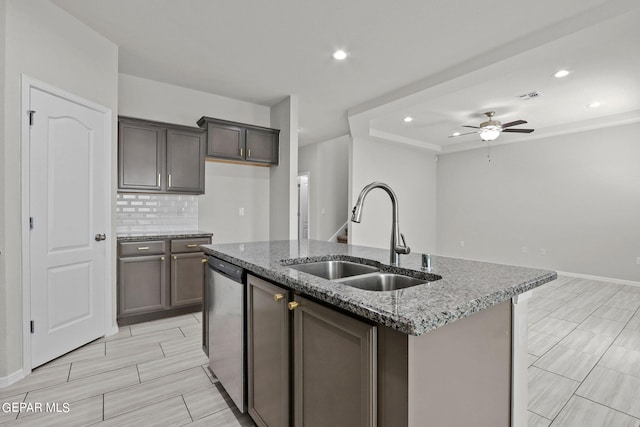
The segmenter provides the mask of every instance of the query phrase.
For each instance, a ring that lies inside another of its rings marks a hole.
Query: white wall
[[[291,95],[271,108],[271,127],[280,129],[279,144],[279,165],[270,167],[270,231],[269,236],[271,240],[282,240],[297,239],[298,235],[297,220],[298,199],[297,190],[298,148],[298,101],[297,96]]]
[[[7,0],[0,3],[5,15],[5,25],[0,26],[0,31],[4,32],[6,45],[4,55],[5,72],[3,81],[4,123],[2,169],[2,187],[0,191],[3,219],[0,235],[0,245],[4,267],[0,271],[0,288],[5,290],[0,294],[0,379],[17,372],[22,368],[22,340],[21,233],[22,221],[27,215],[21,211],[21,187],[18,180],[21,175],[20,136],[23,111],[20,98],[21,78],[22,73],[109,108],[117,115],[117,47],[112,43],[47,0]],[[112,155],[113,222],[110,235],[115,233],[116,128],[114,120],[113,130]],[[110,250],[115,260],[115,239]],[[115,290],[115,271],[113,271],[113,285]]]
[[[309,186],[310,200],[310,239],[329,240],[347,220],[349,215],[348,196],[349,154],[350,137],[346,135],[341,137],[301,147],[299,151],[299,158],[298,173],[310,172],[310,182]]]
[[[444,255],[529,266],[640,282],[640,266],[635,262],[640,253],[640,164],[639,123],[535,140],[529,143],[502,145],[491,148],[491,163],[487,163],[486,150],[477,150],[439,156],[438,171],[438,252]],[[527,246],[527,253],[522,252],[522,246]],[[541,248],[545,249],[546,255],[540,255]]]
[[[426,150],[406,145],[402,145],[361,138],[355,138],[352,143],[350,159],[351,163],[351,183],[349,206],[353,207],[362,188],[373,181],[382,181],[389,185],[396,193],[399,203],[399,216],[400,230],[405,236],[407,245],[411,247],[412,252],[434,252],[436,240],[436,160],[434,154]],[[390,198],[382,189],[371,190],[364,203],[361,224],[350,222],[349,237],[351,244],[387,248],[390,244],[392,209]]]
[[[201,230],[214,233],[213,242],[218,243],[269,240],[269,168],[212,162],[207,161],[205,167],[205,194],[199,198],[199,226]],[[270,111],[268,107],[124,74],[119,75],[119,115],[193,126],[201,116],[206,116],[262,126],[270,127]],[[239,216],[239,208],[244,208],[244,216]]]

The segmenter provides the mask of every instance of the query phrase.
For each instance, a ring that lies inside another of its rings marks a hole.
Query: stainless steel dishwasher
[[[246,275],[243,269],[218,258],[210,256],[208,262],[207,287],[207,304],[209,333],[209,366],[237,407],[242,413],[246,412],[247,381],[246,374],[246,341],[245,334],[246,328],[245,321]]]

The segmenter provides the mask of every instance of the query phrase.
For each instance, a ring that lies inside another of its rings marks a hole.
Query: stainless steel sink
[[[288,267],[299,271],[327,279],[333,280],[380,271],[378,268],[372,266],[346,261],[336,260],[334,261],[323,261],[289,265]]]
[[[392,273],[380,272],[344,279],[339,282],[348,286],[349,286],[371,291],[389,291],[401,289],[423,284],[428,283],[428,280],[411,277]]]

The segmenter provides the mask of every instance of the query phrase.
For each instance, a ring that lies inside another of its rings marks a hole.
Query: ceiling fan
[[[532,133],[535,129],[528,129],[520,128],[512,129],[511,127],[528,123],[523,120],[519,120],[503,124],[498,121],[493,119],[495,112],[492,111],[484,113],[488,118],[488,121],[483,122],[478,126],[473,126],[465,125],[462,127],[477,129],[477,131],[460,134],[455,134],[448,137],[455,137],[465,135],[473,134],[475,133],[480,134],[481,139],[485,141],[492,141],[499,137],[501,132],[522,133]]]

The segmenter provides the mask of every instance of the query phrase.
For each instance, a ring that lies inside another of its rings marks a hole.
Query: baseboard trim
[[[8,386],[24,378],[24,374],[22,369],[19,370],[5,377],[0,377],[0,389]]]
[[[632,286],[636,286],[640,287],[640,282],[636,281],[632,281],[623,279],[612,278],[599,276],[589,275],[577,273],[557,271],[558,275],[560,275],[591,280],[607,282],[626,285]]]

